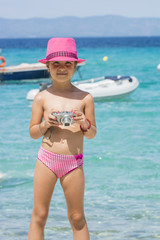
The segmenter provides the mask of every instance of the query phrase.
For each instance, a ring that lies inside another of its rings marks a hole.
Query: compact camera
[[[52,115],[56,117],[59,124],[63,124],[65,126],[70,126],[73,122],[74,124],[74,121],[72,117],[76,115],[72,113],[74,112],[62,111],[64,112],[60,112],[56,113],[58,112],[53,112]]]

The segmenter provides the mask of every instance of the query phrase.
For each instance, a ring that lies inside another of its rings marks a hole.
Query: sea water
[[[83,79],[93,78],[102,76],[125,75],[133,75],[138,78],[140,84],[136,91],[125,99],[95,102],[95,108],[97,128],[97,136],[91,140],[85,140],[84,151],[84,166],[86,183],[85,192],[85,213],[90,233],[91,240],[130,240],[143,239],[147,240],[160,239],[160,142],[160,75],[157,71],[157,66],[160,62],[160,38],[84,38],[76,39],[78,50],[78,56],[87,60],[86,65],[80,68]],[[0,239],[7,240],[26,240],[33,206],[33,177],[37,154],[42,140],[35,140],[31,139],[28,131],[31,114],[31,102],[26,101],[26,95],[28,91],[39,86],[38,82],[33,81],[28,83],[24,82],[20,84],[14,83],[4,83],[0,85]],[[23,62],[32,63],[45,56],[47,39],[0,39],[0,46],[3,55],[7,61],[7,65],[16,65]],[[66,205],[62,189],[58,180],[51,203],[49,215],[45,231],[45,239],[49,240],[64,239],[68,240],[72,239],[72,232],[67,217]],[[108,62],[102,60],[104,56],[108,56]],[[77,81],[78,72],[72,79]]]

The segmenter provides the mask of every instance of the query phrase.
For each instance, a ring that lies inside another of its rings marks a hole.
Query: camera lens
[[[65,116],[61,119],[61,123],[62,122],[64,126],[70,126],[71,120],[71,118],[67,116]]]

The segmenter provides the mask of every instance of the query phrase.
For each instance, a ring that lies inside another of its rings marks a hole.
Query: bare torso
[[[75,123],[68,127],[62,126],[64,125],[55,126],[53,127],[53,131],[50,139],[43,138],[42,145],[43,148],[49,151],[60,154],[71,155],[79,154],[83,152],[83,134],[80,128],[79,124]],[[44,102],[43,100],[44,121],[51,109],[55,111],[67,111],[78,110],[84,113],[85,111],[85,97],[89,94],[74,87],[74,91],[70,91],[63,93],[62,91],[60,92],[54,92],[52,88],[48,88],[50,89],[41,92]],[[46,132],[46,136],[50,136],[50,129]]]

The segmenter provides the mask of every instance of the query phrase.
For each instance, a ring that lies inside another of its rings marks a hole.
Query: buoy
[[[107,55],[106,57],[105,55],[103,58],[103,61],[107,61],[108,59]]]
[[[4,57],[0,56],[0,60],[2,60],[2,64],[0,64],[0,67],[4,67],[6,65],[6,61]]]

